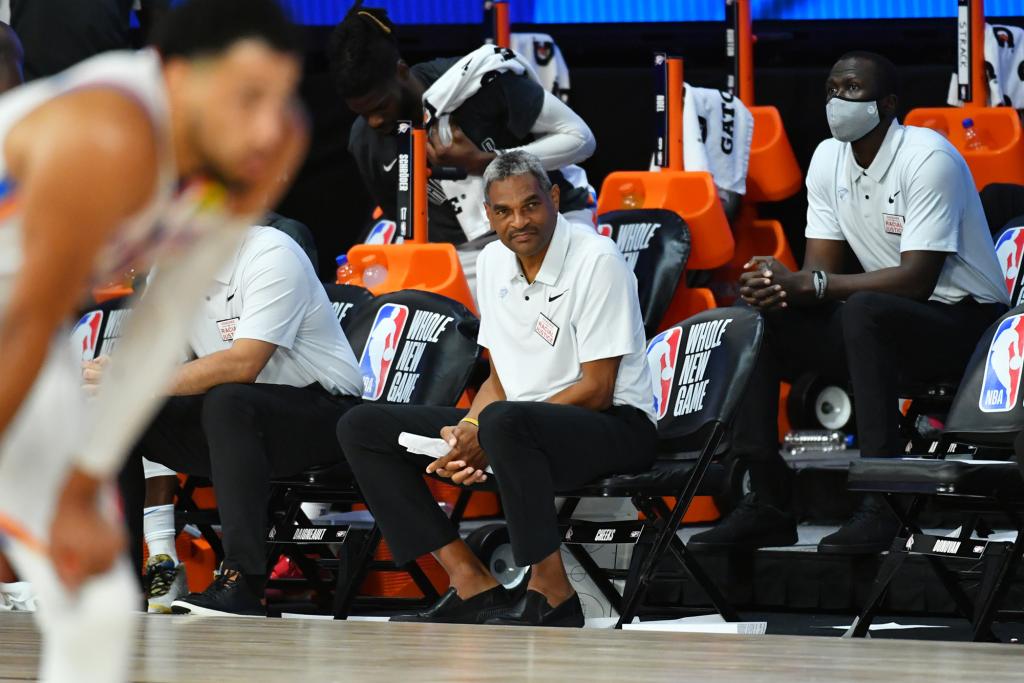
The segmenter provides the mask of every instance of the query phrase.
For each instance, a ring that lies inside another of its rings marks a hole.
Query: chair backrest
[[[125,321],[132,310],[128,307],[131,297],[118,297],[92,307],[83,313],[72,329],[70,341],[73,351],[76,355],[80,354],[82,360],[92,360],[104,354],[110,355],[120,337]]]
[[[689,229],[684,220],[676,213],[665,209],[631,209],[612,211],[601,215],[598,220],[598,229],[600,233],[614,240],[633,269],[638,281],[638,294],[647,337],[653,336],[664,317],[685,269],[691,246]]]
[[[726,426],[730,423],[750,378],[761,347],[764,323],[760,313],[748,307],[728,307],[704,311],[659,333],[648,343],[647,358],[652,374],[654,407],[658,421],[658,432],[664,451],[686,451],[701,448],[706,428],[716,423]]]
[[[353,285],[324,283],[325,290],[334,310],[336,316],[347,336],[351,325],[359,308],[375,298],[369,290],[359,286]],[[353,339],[349,338],[350,344]]]
[[[1015,436],[1024,428],[1024,396],[1021,391],[1024,374],[1024,304],[1008,312],[989,328],[981,338],[971,358],[948,415],[944,435],[947,439],[970,444],[994,446],[1010,446]]]
[[[1024,258],[1024,215],[1020,221],[1015,220],[1010,222],[996,240],[995,247],[997,256],[1005,281],[1012,307],[1018,305],[1021,301],[1024,288],[1024,270],[1021,266]]]
[[[358,356],[364,385],[363,400],[390,403],[451,406],[457,402],[465,388],[480,352],[476,339],[479,323],[475,316],[462,304],[435,293],[415,290],[403,290],[382,295],[361,306],[355,316],[347,333]]]

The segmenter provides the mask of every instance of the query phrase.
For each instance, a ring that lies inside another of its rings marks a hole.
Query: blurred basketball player
[[[0,532],[8,535],[6,550],[18,574],[35,585],[41,608],[37,618],[45,636],[40,678],[51,681],[115,681],[126,679],[135,582],[121,554],[122,534],[111,513],[108,481],[157,407],[157,400],[179,356],[196,300],[252,222],[280,192],[278,178],[293,171],[305,151],[306,135],[293,101],[301,67],[294,31],[275,0],[187,0],[164,20],[155,39],[156,51],[106,53],[54,77],[18,88],[0,99],[0,359]],[[78,364],[71,354],[64,324],[93,284],[114,280],[128,270],[146,268],[159,258],[162,275],[137,309],[117,348],[117,371],[106,378],[87,414],[80,387]]]

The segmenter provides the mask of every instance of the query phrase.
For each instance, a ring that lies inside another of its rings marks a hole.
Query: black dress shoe
[[[751,551],[767,547],[791,546],[797,543],[798,537],[796,521],[794,516],[775,507],[759,501],[754,494],[747,494],[732,512],[711,529],[694,535],[686,544],[689,549],[709,551]]]
[[[506,589],[500,585],[464,600],[459,597],[455,588],[449,588],[436,603],[426,610],[417,614],[391,616],[390,622],[421,622],[463,624],[479,624],[499,614],[505,613],[512,604],[511,598]]]
[[[901,524],[892,511],[877,496],[867,495],[850,520],[837,531],[821,539],[818,545],[818,553],[853,555],[877,554],[890,549],[894,539],[900,530]]]
[[[551,606],[544,595],[536,591],[528,590],[523,598],[504,614],[486,621],[486,625],[535,626],[565,627],[582,628],[585,621],[581,601],[576,593],[556,607]]]

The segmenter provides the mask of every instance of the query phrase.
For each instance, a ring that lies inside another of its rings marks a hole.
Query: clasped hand
[[[482,176],[494,155],[483,151],[452,121],[451,126],[452,139],[450,144],[446,146],[441,142],[437,126],[432,126],[428,134],[427,147],[428,162],[435,167],[448,166],[464,169],[469,175]]]
[[[488,477],[485,470],[488,464],[486,456],[480,446],[478,438],[478,427],[468,422],[461,422],[456,425],[443,427],[439,435],[451,446],[451,451],[446,455],[430,463],[426,469],[427,473],[433,473],[443,478],[450,478],[453,483],[467,486],[485,482]]]
[[[814,298],[811,280],[811,273],[800,271],[794,272],[772,257],[756,256],[743,265],[746,271],[740,277],[740,297],[750,305],[760,310],[765,311],[787,308],[792,305],[806,303]]]

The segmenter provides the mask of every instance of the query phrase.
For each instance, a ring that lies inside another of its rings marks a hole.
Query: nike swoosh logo
[[[891,205],[892,204],[894,203],[895,197],[899,195],[901,191],[898,191],[891,196],[890,196],[888,201]]]
[[[235,296],[235,293],[233,293],[227,297],[226,301],[232,301]]]
[[[565,291],[557,295],[549,297],[549,302],[552,302],[560,298],[566,294],[568,290]]]
[[[390,172],[391,170],[397,162],[397,158],[396,158],[389,164],[385,164],[384,163],[383,168],[385,172]]]

